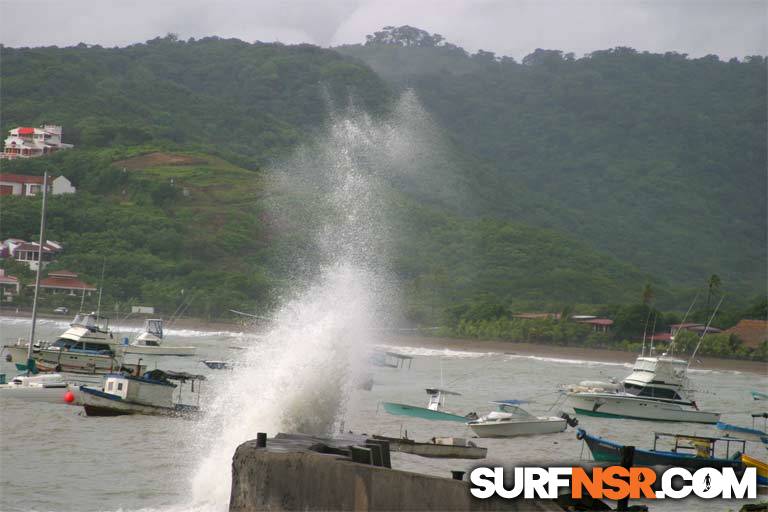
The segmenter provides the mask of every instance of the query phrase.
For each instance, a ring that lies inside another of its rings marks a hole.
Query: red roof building
[[[588,318],[586,319],[577,319],[575,322],[583,324],[591,325],[595,332],[608,332],[614,323],[614,321],[610,319],[602,318]]]
[[[48,273],[48,276],[40,281],[40,288],[50,290],[52,294],[63,293],[67,293],[71,295],[76,295],[75,291],[90,295],[93,291],[97,291],[95,287],[78,279],[78,274],[71,271],[61,270]]]

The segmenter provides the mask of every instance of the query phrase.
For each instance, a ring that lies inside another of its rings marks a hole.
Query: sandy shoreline
[[[577,347],[487,340],[461,339],[415,336],[388,337],[385,342],[391,345],[417,347],[436,349],[447,349],[460,351],[525,355],[589,361],[624,363],[634,363],[638,353],[616,350]],[[697,362],[691,365],[692,369],[722,370],[748,372],[764,375],[768,374],[768,363],[754,361],[705,357],[697,357],[701,362]]]

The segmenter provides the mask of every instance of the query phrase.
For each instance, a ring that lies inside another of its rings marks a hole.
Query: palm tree
[[[710,301],[712,296],[714,292],[718,292],[721,285],[721,281],[720,277],[716,274],[712,274],[708,281],[708,287],[707,302],[706,311],[709,311]]]
[[[642,292],[642,302],[647,306],[653,300],[654,296],[654,292],[649,282],[646,282]]]

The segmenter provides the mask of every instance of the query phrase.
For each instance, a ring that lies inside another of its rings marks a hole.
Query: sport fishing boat
[[[468,419],[475,419],[477,416],[472,413],[466,416],[463,416],[445,411],[445,395],[460,396],[460,393],[434,388],[429,388],[425,390],[429,396],[427,407],[421,407],[398,403],[388,402],[381,403],[387,413],[402,416],[407,416],[429,420],[440,421],[452,421],[465,423]]]
[[[80,394],[79,401],[88,416],[110,416],[140,414],[149,415],[182,416],[192,416],[199,413],[199,404],[200,384],[195,391],[195,382],[206,380],[204,376],[178,372],[155,370],[144,373],[140,378],[123,373],[105,374],[102,390],[84,386],[79,387]],[[183,383],[191,381],[191,389],[198,403],[194,405],[184,403],[181,396]],[[173,396],[178,387],[178,397]],[[177,381],[179,385],[170,382]]]
[[[143,367],[137,364],[123,364],[124,354],[120,345],[115,342],[113,334],[109,329],[109,319],[94,313],[78,313],[68,329],[52,343],[38,342],[32,344],[30,358],[35,368],[28,369],[33,373],[40,372],[63,372],[97,374],[102,374],[123,369],[138,374]],[[15,363],[19,371],[27,371],[27,356],[30,351],[29,343],[18,340],[16,344],[4,346],[3,350],[7,353],[6,360]]]
[[[638,357],[631,374],[622,381],[620,386],[610,383],[583,382],[579,385],[567,387],[566,391],[570,404],[577,414],[600,417],[715,424],[719,421],[720,413],[699,410],[688,388],[687,361],[662,355],[658,357]]]
[[[124,348],[124,352],[130,354],[161,356],[194,356],[196,352],[196,347],[188,346],[168,346],[163,343],[164,336],[162,319],[146,319],[142,333],[133,341]]]
[[[519,406],[527,402],[517,400],[502,400],[490,402],[498,406],[498,410],[467,423],[468,427],[480,438],[499,437],[511,437],[529,435],[557,433],[566,430],[568,423],[566,418],[553,416],[547,417],[538,417],[531,414]],[[573,418],[574,426],[579,423]]]
[[[690,469],[697,469],[705,467],[719,468],[730,467],[736,469],[742,466],[741,456],[745,449],[746,441],[732,438],[718,438],[690,435],[660,433],[656,432],[654,436],[654,441],[652,450],[635,449],[633,462],[633,466],[678,466]],[[624,445],[596,436],[590,435],[583,429],[577,429],[577,439],[585,441],[591,452],[595,461],[599,462],[620,463],[622,459],[622,451]],[[662,450],[657,446],[660,440],[669,441],[672,446],[669,450]],[[725,455],[717,456],[715,450],[718,443],[725,446]],[[732,449],[731,443],[741,448],[737,450]]]
[[[768,413],[763,412],[761,413],[755,413],[751,414],[752,420],[752,428],[744,427],[720,421],[716,424],[718,429],[730,432],[735,432],[743,436],[759,441],[768,447]],[[756,424],[758,419],[762,419],[762,428],[758,428]]]

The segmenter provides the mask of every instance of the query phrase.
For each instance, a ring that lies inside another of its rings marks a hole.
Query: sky
[[[70,46],[82,42],[107,46],[125,46],[174,32],[182,38],[211,36],[233,37],[248,41],[278,41],[287,44],[304,42],[324,46],[364,42],[366,35],[387,25],[412,25],[444,36],[446,40],[473,52],[481,49],[520,59],[537,48],[556,49],[581,55],[596,50],[622,46],[654,52],[677,51],[695,57],[714,54],[724,59],[768,53],[768,0],[344,0],[40,0],[30,1],[0,0],[0,43],[10,46]]]

